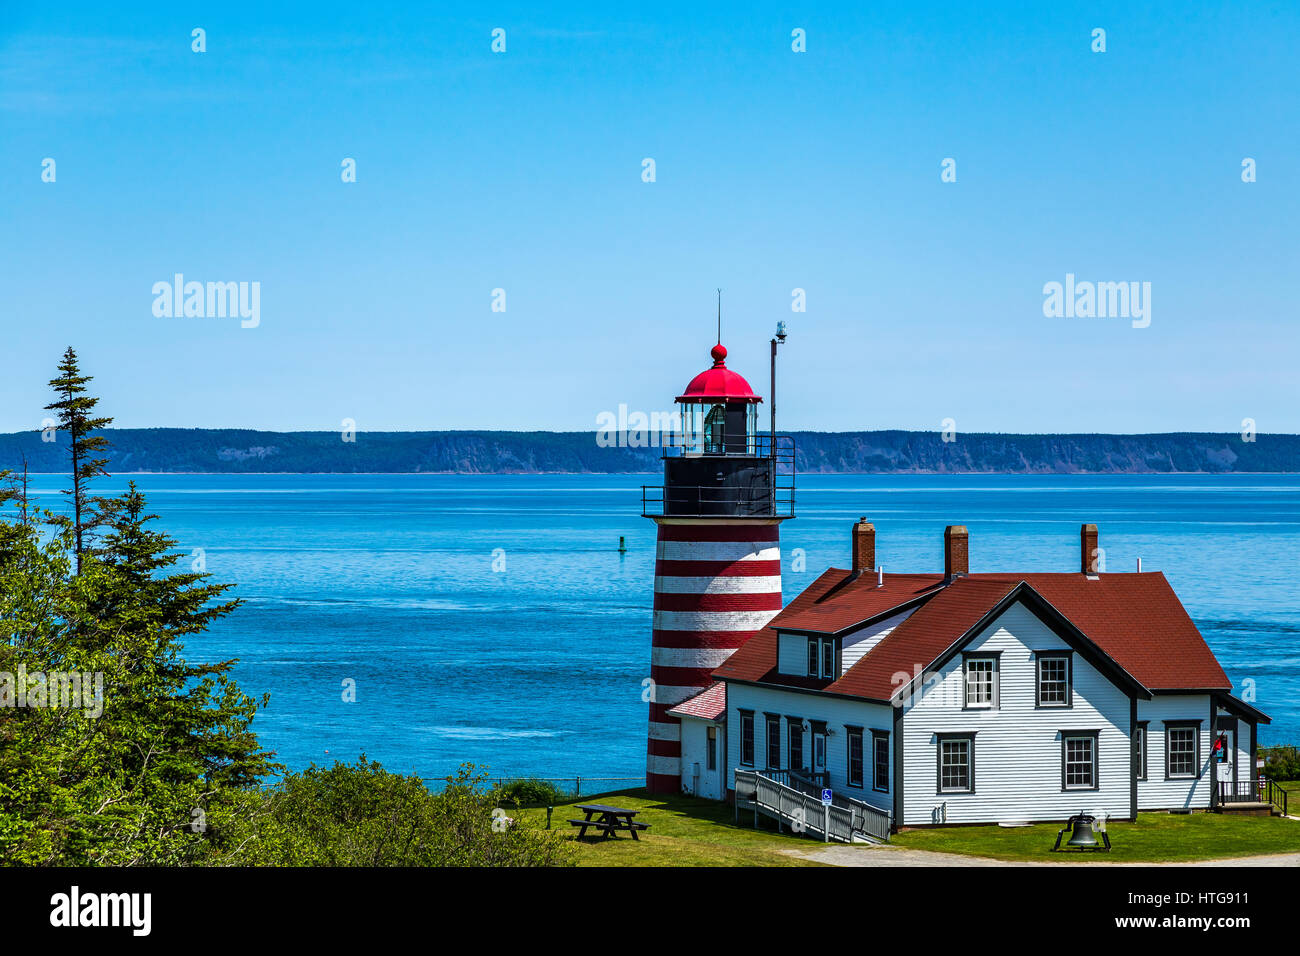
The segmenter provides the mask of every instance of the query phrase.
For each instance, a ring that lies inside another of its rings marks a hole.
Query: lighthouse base
[[[712,672],[768,622],[781,608],[779,528],[782,518],[654,518],[658,526],[651,669],[652,690],[647,748],[647,791],[657,794],[675,794],[683,791],[681,722],[668,712],[712,685]]]

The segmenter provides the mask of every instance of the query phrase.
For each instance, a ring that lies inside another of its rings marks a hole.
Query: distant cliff
[[[110,429],[110,472],[339,473],[594,473],[653,472],[659,469],[659,449],[599,447],[595,432],[434,431],[424,432],[358,432],[353,442],[344,442],[339,432],[266,432],[247,429]],[[1135,435],[1057,435],[959,434],[955,442],[945,443],[937,432],[877,431],[869,432],[795,432],[799,471],[826,473],[1164,473],[1300,472],[1300,435],[1260,435],[1251,443],[1234,434],[1186,433]],[[0,435],[0,467],[18,468],[24,455],[32,472],[63,471],[66,467],[66,435],[45,443],[38,431]]]

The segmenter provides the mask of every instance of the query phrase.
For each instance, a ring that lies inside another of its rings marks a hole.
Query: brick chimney
[[[861,573],[873,570],[875,566],[875,526],[862,517],[852,530],[852,570],[856,573]]]
[[[1085,574],[1098,574],[1098,528],[1096,524],[1082,524],[1080,532],[1080,548],[1081,572]]]
[[[950,582],[955,578],[969,573],[969,538],[967,528],[963,526],[946,526],[944,534],[944,551],[945,579]]]

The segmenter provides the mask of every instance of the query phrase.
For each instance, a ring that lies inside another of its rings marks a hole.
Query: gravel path
[[[1300,853],[1294,853],[1189,862],[1165,863],[1106,863],[1094,858],[1086,861],[1065,860],[1046,862],[1017,862],[962,855],[875,845],[847,845],[839,844],[812,850],[784,850],[790,855],[817,862],[839,866],[873,867],[910,866],[932,867],[936,866],[987,867],[1026,866],[1195,866],[1209,867],[1232,866],[1300,867]]]

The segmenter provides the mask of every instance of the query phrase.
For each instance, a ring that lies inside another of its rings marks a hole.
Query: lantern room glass
[[[746,403],[744,420],[745,438],[743,445],[736,441],[736,436],[726,434],[727,403],[682,402],[680,417],[681,434],[677,444],[686,456],[741,454],[751,457],[757,456],[758,408],[755,403]]]

